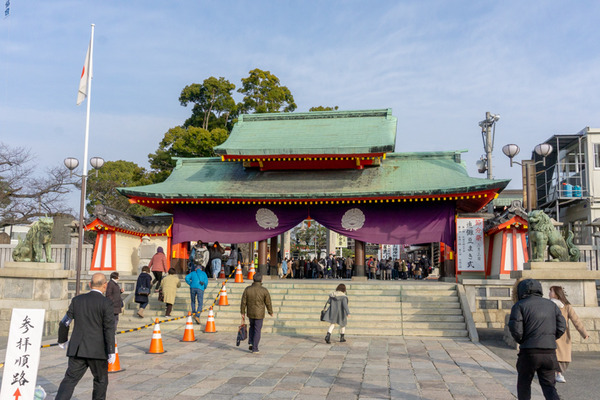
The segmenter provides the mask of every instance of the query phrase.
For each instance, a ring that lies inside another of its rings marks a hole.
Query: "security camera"
[[[498,121],[500,119],[500,115],[498,114],[494,114],[496,115],[492,115],[492,117],[494,121]]]

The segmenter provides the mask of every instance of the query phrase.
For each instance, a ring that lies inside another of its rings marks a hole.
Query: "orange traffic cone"
[[[255,273],[254,261],[252,261],[250,267],[248,274],[248,280],[253,280]]]
[[[225,282],[223,282],[222,287],[220,292],[220,296],[218,305],[221,306],[227,306],[229,305],[227,296],[227,292],[225,284]]]
[[[236,268],[235,279],[235,283],[242,283],[244,282],[243,278],[242,267],[241,269],[241,265],[238,261],[238,264]]]
[[[225,273],[223,264],[222,264],[220,272],[218,278],[221,279],[225,279]]]
[[[119,355],[118,351],[116,337],[115,340],[115,360],[113,363],[109,363],[108,366],[108,372],[111,373],[120,372],[125,370],[120,368],[120,364]]]
[[[194,333],[193,324],[192,319],[191,312],[188,312],[187,321],[186,319],[186,324],[183,337],[182,342],[194,342],[196,341]]]
[[[216,333],[215,322],[213,309],[211,306],[209,309],[207,321],[204,333]]]
[[[155,323],[153,334],[149,351],[146,353],[151,354],[160,354],[165,353],[163,346],[161,334],[160,330],[160,326],[158,318],[156,318]]]

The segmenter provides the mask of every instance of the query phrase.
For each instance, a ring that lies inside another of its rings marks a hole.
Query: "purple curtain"
[[[401,207],[396,203],[357,204],[326,206],[310,206],[310,215],[321,224],[332,230],[345,236],[370,243],[387,244],[414,244],[434,242],[443,242],[453,247],[455,235],[455,206],[454,202],[421,202],[417,203],[403,203]]]
[[[417,203],[381,203],[365,204],[293,206],[289,205],[243,205],[238,207],[227,205],[201,206],[179,206],[174,209],[173,243],[202,240],[206,242],[241,243],[264,240],[283,233],[293,228],[309,216],[328,228],[343,235],[365,242],[383,244],[413,244],[435,242],[443,242],[454,247],[455,229],[455,204],[451,202],[421,202]]]
[[[180,206],[175,208],[173,214],[174,221],[173,230],[173,243],[201,240],[205,242],[218,241],[224,243],[243,243],[264,240],[286,232],[302,222],[308,215],[306,206],[250,205],[235,206],[225,205],[215,205],[198,207],[190,206]]]

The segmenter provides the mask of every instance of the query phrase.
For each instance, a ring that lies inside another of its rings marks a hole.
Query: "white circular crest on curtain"
[[[349,231],[355,231],[363,227],[365,222],[365,215],[360,209],[356,208],[352,208],[345,212],[342,218],[341,223],[343,228]]]
[[[279,223],[277,216],[274,212],[266,208],[259,208],[256,213],[256,221],[261,228],[266,229],[273,229],[278,227]]]

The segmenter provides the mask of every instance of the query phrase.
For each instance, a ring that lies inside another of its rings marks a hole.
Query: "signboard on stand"
[[[484,244],[484,231],[483,218],[457,218],[456,225],[457,247],[456,251],[457,259],[457,272],[480,271],[485,271]]]
[[[33,399],[35,390],[39,363],[45,311],[44,309],[13,309],[6,351],[5,363],[2,380],[2,386],[0,390],[0,400]]]

